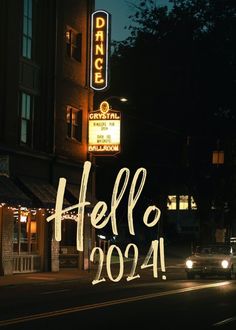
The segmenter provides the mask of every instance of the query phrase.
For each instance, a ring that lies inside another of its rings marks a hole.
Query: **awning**
[[[21,183],[28,191],[32,196],[32,199],[36,202],[37,206],[37,207],[50,208],[55,208],[57,193],[57,189],[53,186],[47,182],[39,179],[27,177],[23,176],[25,177],[20,177],[19,179]],[[69,206],[70,204],[64,197],[64,206]]]
[[[8,204],[12,206],[19,206],[17,205],[26,206],[31,206],[32,202],[32,200],[19,188],[18,187],[10,178],[4,175],[0,175],[0,203],[4,203]]]
[[[66,187],[66,189],[73,197],[76,203],[78,202],[80,190],[80,186],[79,185],[69,184],[67,182]],[[92,203],[87,207],[94,207],[97,203],[98,202],[95,196],[93,196],[89,190],[87,190],[86,195],[86,201]]]

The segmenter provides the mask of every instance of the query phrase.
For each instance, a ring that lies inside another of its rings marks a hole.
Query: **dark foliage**
[[[212,228],[211,222],[213,205],[221,213],[227,211],[225,218],[230,217],[229,224],[235,217],[235,207],[236,189],[235,185],[236,123],[236,2],[232,0],[175,0],[171,8],[157,6],[155,1],[147,0],[133,6],[135,11],[131,17],[133,24],[129,27],[130,37],[123,41],[113,43],[114,51],[112,56],[111,85],[108,93],[114,95],[126,95],[131,102],[124,108],[123,151],[119,159],[134,166],[145,166],[153,172],[155,178],[150,185],[150,194],[165,194],[171,185],[186,185],[197,201],[202,227],[209,238]],[[214,168],[211,163],[212,151],[218,149],[225,150],[225,162],[222,168]]]

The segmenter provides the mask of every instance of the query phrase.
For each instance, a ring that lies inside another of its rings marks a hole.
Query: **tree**
[[[156,1],[139,1],[139,5],[133,5],[135,13],[131,16],[133,24],[129,28],[131,35],[125,41],[114,43],[114,52],[112,58],[112,73],[111,88],[112,94],[126,94],[132,101],[132,108],[126,110],[127,114],[137,119],[129,121],[129,127],[132,127],[132,136],[127,133],[126,140],[127,155],[132,155],[134,162],[146,159],[145,164],[158,169],[160,181],[164,176],[163,184],[168,180],[174,180],[178,177],[192,189],[198,202],[198,206],[201,223],[203,229],[202,236],[204,240],[209,237],[212,226],[209,227],[213,199],[217,200],[219,196],[215,196],[214,181],[225,182],[218,186],[222,189],[235,168],[231,169],[231,174],[225,172],[223,178],[212,175],[211,155],[217,141],[236,141],[235,130],[236,106],[235,102],[236,66],[236,3],[232,0],[174,0],[172,8],[156,5]],[[183,153],[186,148],[187,135],[191,137],[188,152],[183,158]]]

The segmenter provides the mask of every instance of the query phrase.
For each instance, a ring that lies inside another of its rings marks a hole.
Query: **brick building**
[[[87,151],[87,113],[93,109],[93,93],[89,86],[88,76],[89,66],[90,16],[94,8],[94,0],[0,0],[0,19],[1,23],[0,36],[1,43],[0,66],[0,247],[0,271],[2,275],[22,272],[45,271],[57,271],[62,267],[78,267],[82,269],[88,268],[88,254],[94,240],[94,233],[88,221],[89,209],[86,209],[85,230],[85,245],[84,252],[77,252],[75,247],[76,231],[75,215],[70,213],[62,223],[62,239],[60,243],[54,240],[53,223],[47,223],[46,218],[54,210],[59,178],[64,176],[67,181],[64,205],[75,204],[79,196],[80,182],[84,162],[89,159]],[[86,199],[92,203],[95,198],[93,192],[93,174],[91,172]]]

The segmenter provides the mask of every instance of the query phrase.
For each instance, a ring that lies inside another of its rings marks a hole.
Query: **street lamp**
[[[126,103],[130,100],[124,95],[119,95],[113,94],[111,91],[111,94],[107,93],[95,93],[94,96],[94,104],[95,108],[99,108],[99,104],[103,101],[113,101],[110,103],[114,103],[114,106],[123,105],[121,104]]]
[[[106,96],[105,101],[107,101],[113,99],[119,100],[119,101],[123,103],[128,102],[128,99],[126,97],[120,96],[116,96],[112,95],[107,97]]]
[[[112,96],[105,96],[96,102],[97,103],[96,108],[100,110],[101,110],[101,108],[112,110],[112,108],[114,108],[118,107],[122,105],[122,103],[127,103],[128,101],[128,99],[126,97],[122,96],[110,95]],[[112,101],[114,102],[109,102]]]
[[[126,97],[120,96],[110,95],[112,96],[105,97],[102,103],[104,102],[108,102],[109,103],[108,101],[112,100],[116,100],[120,102],[120,103],[124,103],[128,102],[128,99]],[[112,107],[109,108],[112,109]]]

